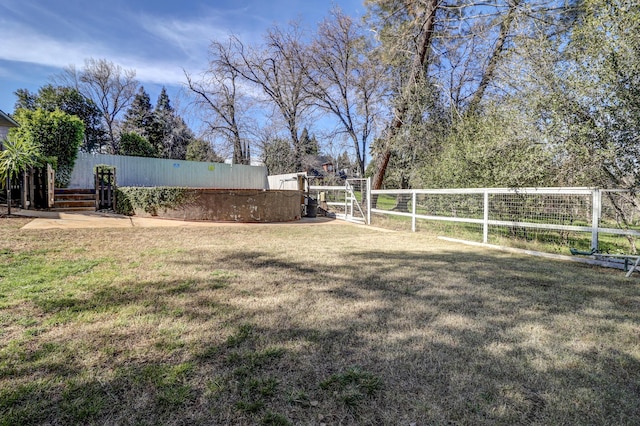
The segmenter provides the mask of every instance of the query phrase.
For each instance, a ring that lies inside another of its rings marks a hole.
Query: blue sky
[[[183,69],[195,74],[207,66],[207,51],[210,41],[225,39],[230,33],[239,36],[245,43],[258,42],[265,30],[274,24],[285,26],[290,21],[299,19],[311,28],[324,18],[333,4],[352,16],[361,16],[365,11],[362,0],[183,0],[179,1],[153,0],[3,0],[0,4],[0,109],[11,114],[15,101],[14,92],[21,87],[34,91],[48,83],[51,76],[60,73],[65,66],[72,65],[81,68],[86,58],[105,59],[137,71],[137,78],[149,93],[154,104],[162,85],[166,86],[173,101],[180,102],[180,89],[184,82]]]

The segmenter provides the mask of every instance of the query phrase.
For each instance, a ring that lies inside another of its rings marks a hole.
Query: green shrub
[[[137,133],[131,132],[121,133],[120,140],[119,153],[123,155],[145,157],[156,157],[156,150],[149,141]]]
[[[17,109],[14,117],[21,125],[10,130],[11,136],[36,146],[41,154],[48,157],[53,157],[57,158],[56,177],[56,184],[60,187],[66,187],[69,183],[77,155],[78,149],[84,138],[84,123],[77,116],[71,115],[59,110],[47,111],[40,109],[33,110]]]
[[[136,210],[140,210],[153,215],[157,214],[158,209],[175,209],[190,202],[192,197],[188,188],[178,187],[121,187],[117,189],[116,198],[117,202],[116,211],[121,214],[129,215],[133,215]]]

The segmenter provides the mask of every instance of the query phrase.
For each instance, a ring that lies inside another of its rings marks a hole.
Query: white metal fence
[[[607,252],[636,252],[636,241],[640,236],[640,219],[635,196],[627,191],[586,188],[527,188],[509,189],[485,188],[481,189],[449,189],[377,190],[371,191],[371,197],[375,200],[370,212],[374,215],[398,218],[410,221],[411,230],[415,231],[421,226],[439,227],[442,232],[477,240],[485,243],[508,239],[528,240],[588,250],[594,249]]]
[[[337,218],[353,222],[366,224],[370,223],[370,210],[370,179],[347,179],[344,186],[327,186],[313,185],[309,187],[309,191],[312,196],[318,200],[319,207],[328,211]]]
[[[591,188],[507,188],[370,190],[370,179],[347,180],[345,186],[310,186],[311,195],[317,198],[320,206],[332,212],[337,218],[371,224],[379,224],[416,231],[420,228],[429,229],[440,234],[479,242],[509,245],[536,244],[543,250],[552,249],[568,253],[568,247],[586,251],[597,250],[603,253],[636,253],[636,243],[640,237],[640,204],[634,194],[628,191]]]

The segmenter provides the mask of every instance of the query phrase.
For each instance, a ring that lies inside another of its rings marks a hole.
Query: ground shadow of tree
[[[111,333],[108,354],[98,372],[88,374],[85,359],[75,353],[72,341],[53,341],[31,348],[26,346],[3,359],[3,377],[33,379],[0,396],[3,424],[65,423],[176,424],[399,424],[637,424],[640,418],[640,361],[629,340],[638,338],[640,297],[635,283],[604,270],[495,253],[469,251],[345,250],[331,266],[278,252],[256,248],[215,252],[200,248],[171,261],[186,268],[198,265],[210,278],[162,279],[98,288],[85,297],[72,296],[34,305],[44,315],[59,316],[73,325],[74,317],[99,310],[107,316],[133,309],[145,321],[152,321],[149,341],[140,344],[135,354],[125,352],[130,340],[143,338],[139,332],[128,333],[126,326],[110,330],[97,326],[89,333]],[[159,333],[172,322],[205,329],[196,339],[186,340],[183,335]],[[228,274],[222,280],[212,273],[221,270]]]

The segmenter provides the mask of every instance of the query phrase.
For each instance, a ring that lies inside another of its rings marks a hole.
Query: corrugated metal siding
[[[101,164],[110,165],[116,167],[117,185],[122,186],[173,186],[199,188],[256,189],[268,189],[267,168],[262,166],[233,165],[229,164],[137,157],[97,154],[79,153],[71,177],[70,188],[92,188],[94,184],[93,180],[94,166]]]

